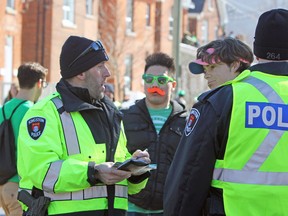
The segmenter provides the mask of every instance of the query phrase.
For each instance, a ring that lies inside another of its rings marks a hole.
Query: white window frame
[[[62,21],[64,25],[74,25],[75,23],[75,1],[73,0],[63,0],[63,19]]]
[[[146,22],[146,26],[149,27],[151,26],[151,4],[147,3],[146,6],[146,12],[145,16]]]
[[[172,37],[173,37],[173,27],[174,23],[173,25],[174,21],[173,13],[174,9],[172,5],[170,12],[169,21],[169,36]]]
[[[15,0],[7,0],[6,3],[6,7],[10,9],[15,10]]]
[[[128,92],[132,91],[132,84],[131,80],[132,82],[133,65],[133,55],[131,54],[127,54],[125,57],[125,67],[124,84],[124,89],[125,93]]]
[[[94,0],[86,0],[86,16],[93,16],[94,14],[93,8],[94,2]]]
[[[208,37],[209,31],[208,33],[209,22],[207,20],[203,20],[201,26],[201,43],[204,44],[208,43]]]
[[[134,12],[133,14],[134,6],[134,0],[126,0],[127,2],[126,7],[127,5],[126,10],[127,10],[126,13],[126,32],[131,33],[129,32],[133,32],[134,28],[134,23],[132,22],[134,22],[133,18]]]

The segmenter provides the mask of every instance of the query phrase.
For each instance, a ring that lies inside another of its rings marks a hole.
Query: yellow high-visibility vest
[[[259,72],[254,72],[247,71],[241,76],[231,81],[233,90],[233,100],[229,132],[225,154],[223,160],[217,160],[215,166],[213,175],[212,186],[223,189],[224,208],[227,216],[264,216],[279,215],[283,216],[288,215],[288,126],[288,81],[287,76],[277,76]]]

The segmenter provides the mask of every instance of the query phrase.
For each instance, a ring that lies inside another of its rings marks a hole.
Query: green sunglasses
[[[162,76],[156,76],[148,74],[144,74],[143,73],[142,78],[145,82],[146,84],[150,84],[154,83],[155,80],[157,80],[157,83],[160,85],[164,85],[168,83],[169,82],[173,82],[174,80],[173,78],[166,76],[160,75]]]

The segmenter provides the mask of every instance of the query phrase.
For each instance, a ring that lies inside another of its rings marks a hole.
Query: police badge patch
[[[32,139],[37,140],[42,134],[44,130],[46,121],[44,118],[40,117],[33,117],[27,121],[27,125],[28,131],[29,134]]]
[[[200,114],[198,110],[194,108],[193,107],[190,113],[190,115],[187,121],[186,126],[184,131],[186,136],[189,136],[193,130],[197,123],[200,116]]]

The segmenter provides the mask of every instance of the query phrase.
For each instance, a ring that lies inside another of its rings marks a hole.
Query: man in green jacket
[[[23,64],[18,68],[18,72],[17,76],[20,88],[16,96],[8,101],[3,106],[0,110],[0,122],[2,123],[4,121],[4,117],[1,112],[4,111],[6,119],[10,118],[14,134],[15,140],[16,145],[18,136],[20,123],[28,109],[33,106],[34,102],[38,100],[42,92],[42,89],[47,86],[46,79],[47,69],[38,63],[34,62],[28,62]],[[22,212],[21,206],[17,200],[17,196],[19,183],[19,179],[17,173],[9,179],[6,183],[0,186],[0,204],[5,212],[6,215],[21,216]]]
[[[125,215],[128,206],[127,201],[128,194],[138,193],[145,185],[149,172],[140,172],[136,174],[132,172],[119,170],[114,167],[114,162],[121,162],[131,157],[126,146],[126,139],[122,124],[121,115],[111,100],[104,96],[105,89],[104,84],[110,75],[106,63],[109,59],[102,44],[99,40],[93,41],[83,37],[70,36],[63,45],[60,57],[60,66],[62,78],[56,85],[57,92],[44,99],[29,111],[23,120],[20,129],[19,149],[18,153],[19,157],[18,161],[20,180],[20,189],[28,191],[35,197],[49,197],[51,201],[48,207],[48,215],[107,216],[120,216]],[[150,163],[149,155],[147,152],[136,150],[132,157]]]

